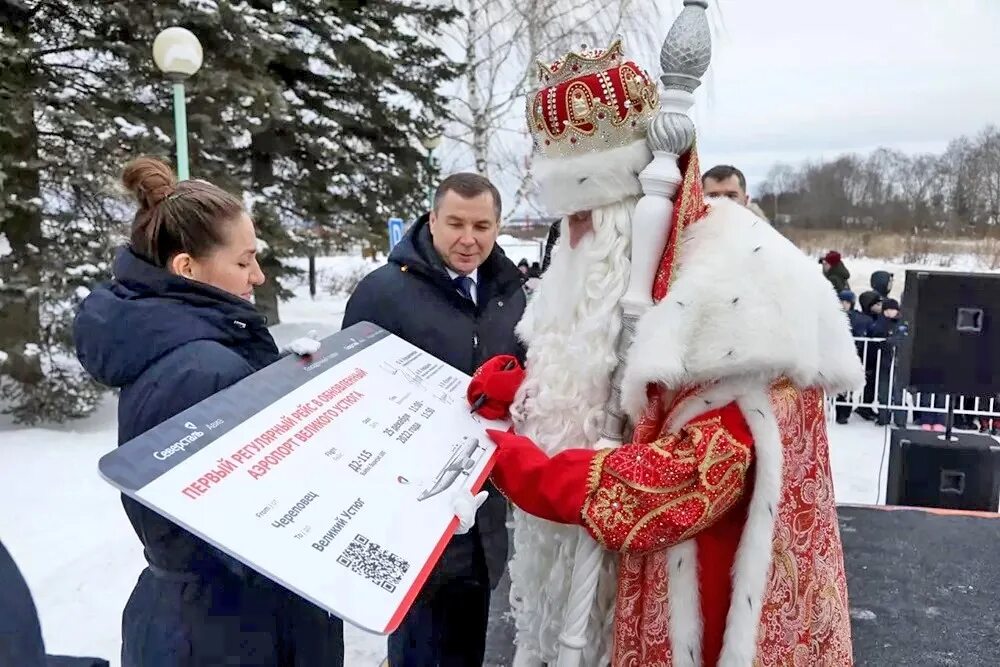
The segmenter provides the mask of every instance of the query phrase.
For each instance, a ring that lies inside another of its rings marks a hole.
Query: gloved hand
[[[484,490],[474,496],[468,491],[464,489],[459,489],[456,493],[452,495],[452,507],[455,515],[459,520],[459,525],[455,533],[457,535],[463,535],[468,533],[475,524],[476,513],[486,500],[488,496],[488,492]]]
[[[550,457],[530,439],[516,434],[513,428],[506,432],[487,428],[486,433],[498,448],[491,478],[499,491],[515,505],[527,513],[551,521],[573,525],[582,523],[582,509],[588,494],[588,481],[591,465],[598,452],[586,449],[568,449]]]
[[[470,405],[476,408],[475,413],[492,420],[507,419],[517,391],[525,377],[525,371],[516,358],[510,355],[499,355],[488,360],[475,371],[467,392],[467,398]],[[476,407],[481,400],[482,404]]]
[[[285,345],[282,351],[293,353],[299,356],[310,356],[319,350],[321,346],[320,341],[316,339],[317,333],[315,330],[310,330],[306,336],[295,339]]]

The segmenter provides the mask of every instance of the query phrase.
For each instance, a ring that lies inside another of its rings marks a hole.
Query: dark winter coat
[[[108,667],[107,660],[95,658],[46,655],[38,615],[29,589],[17,565],[1,541],[0,544],[0,667]]]
[[[24,667],[46,667],[46,658],[38,616],[30,591],[19,569],[4,546],[0,542],[0,665],[6,665]]]
[[[471,374],[486,360],[496,355],[514,354],[523,360],[524,351],[513,331],[527,303],[519,271],[497,245],[479,269],[477,287],[478,305],[471,302],[456,290],[442,260],[433,246],[427,215],[423,215],[393,249],[386,264],[364,278],[348,301],[343,321],[344,328],[362,321],[372,322],[467,374]],[[489,498],[477,514],[475,527],[468,535],[480,538],[491,586],[497,586],[507,560],[506,502],[499,492],[491,486]],[[449,551],[461,550],[461,539],[455,538],[445,552],[439,567],[450,568]]]
[[[868,335],[873,338],[899,339],[901,337],[906,335],[908,328],[905,322],[898,318],[894,319],[889,318],[884,315],[880,315],[872,324],[868,330]]]
[[[872,289],[883,298],[888,298],[889,296],[890,284],[892,277],[890,273],[886,271],[876,271],[871,275],[870,282]]]
[[[251,303],[204,284],[174,276],[123,248],[115,260],[113,281],[94,290],[82,303],[75,322],[74,338],[80,362],[99,382],[120,389],[118,412],[119,445],[277,360],[280,355],[262,317]],[[142,574],[123,617],[123,667],[196,666],[235,663],[265,667],[342,664],[339,621],[331,624],[327,614],[225,555],[162,516],[123,496],[126,513],[142,543],[149,568]],[[308,627],[319,637],[299,638]]]
[[[869,349],[869,355],[877,356],[879,350],[881,355],[879,362],[883,374],[888,372],[893,360],[895,352],[902,340],[908,335],[908,325],[901,319],[891,319],[881,314],[868,329],[868,338],[885,338],[883,342],[872,343]]]
[[[871,310],[874,304],[881,302],[883,297],[878,293],[874,291],[866,291],[859,296],[858,300],[861,312],[873,320],[877,317]]]
[[[867,336],[869,329],[874,323],[871,317],[857,310],[853,309],[847,312],[848,319],[853,337],[860,338]]]
[[[837,292],[849,289],[849,285],[850,273],[846,267],[842,262],[838,262],[830,267],[824,274]]]

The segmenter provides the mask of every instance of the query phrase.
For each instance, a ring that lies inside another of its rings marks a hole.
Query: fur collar
[[[819,386],[831,394],[861,387],[865,377],[850,332],[848,322],[835,294],[816,263],[764,221],[745,208],[728,201],[713,203],[705,218],[690,226],[682,235],[674,281],[665,299],[651,308],[640,318],[632,347],[628,354],[622,385],[622,408],[635,420],[646,406],[646,386],[652,382],[673,389],[722,380],[752,379],[766,385],[784,375],[800,387]]]

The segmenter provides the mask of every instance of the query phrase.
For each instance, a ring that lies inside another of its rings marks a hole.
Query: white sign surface
[[[458,524],[452,512],[452,494],[483,486],[495,449],[483,430],[505,426],[471,414],[465,398],[469,377],[402,340],[364,322],[328,338],[309,361],[288,357],[193,407],[102,458],[100,472],[113,485],[270,578],[347,621],[373,632],[388,633],[397,627]]]

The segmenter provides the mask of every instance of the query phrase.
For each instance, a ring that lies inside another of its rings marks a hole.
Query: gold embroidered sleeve
[[[737,502],[744,492],[748,468],[752,461],[752,438],[739,407],[734,403],[711,412],[686,425],[679,433],[667,436],[648,444],[628,444],[618,449],[602,451],[594,458],[588,480],[588,492],[583,509],[584,523],[596,539],[606,548],[617,551],[641,553],[663,549],[688,539],[711,525]]]

